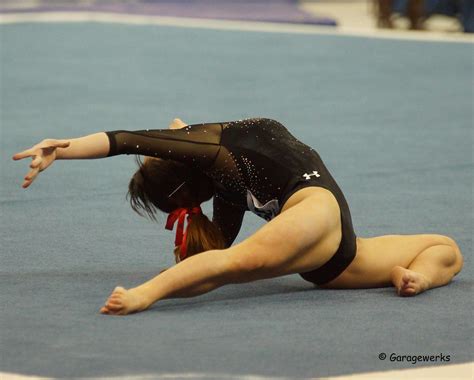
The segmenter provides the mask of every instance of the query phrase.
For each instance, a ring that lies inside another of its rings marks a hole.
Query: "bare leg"
[[[104,306],[100,310],[102,314],[124,315],[145,310],[150,307],[153,303],[160,299],[177,297],[194,296],[207,292],[231,282],[235,275],[231,257],[222,250],[214,250],[201,253],[202,254],[192,256],[139,286],[128,290],[122,287],[116,287]]]
[[[150,306],[150,302],[145,292],[144,292],[139,288],[126,289],[122,287],[117,286],[107,300],[104,306],[99,310],[103,314],[114,314],[123,315],[135,312],[139,312],[145,310]],[[199,296],[199,295],[204,294],[219,286],[218,283],[209,283],[207,284],[203,284],[186,291],[176,292],[173,296],[173,298],[183,298]]]
[[[439,235],[391,235],[367,239],[358,239],[356,258],[346,270],[338,277],[322,287],[329,288],[368,288],[389,286],[393,285],[400,296],[412,296],[432,288],[448,284],[457,273],[461,270],[463,263],[462,255],[456,243],[448,237]]]
[[[460,270],[462,265],[459,261],[455,249],[452,245],[437,245],[426,249],[417,256],[407,269],[400,266],[394,267],[391,272],[392,282],[396,289],[398,294],[402,296],[412,296],[432,288],[447,285]]]
[[[177,297],[191,297],[206,293],[226,284],[247,282],[307,271],[322,264],[329,259],[337,249],[341,238],[340,209],[334,196],[327,190],[320,188],[305,188],[295,193],[286,203],[281,214],[262,227],[254,234],[242,242],[227,249],[206,251],[182,261],[141,285],[128,290],[118,286],[101,309],[102,314],[123,315],[144,310],[159,300]],[[319,226],[315,232],[314,225]]]

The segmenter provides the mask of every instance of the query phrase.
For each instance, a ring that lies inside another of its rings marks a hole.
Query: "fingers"
[[[19,160],[27,157],[34,156],[38,150],[38,149],[51,148],[66,148],[70,145],[70,141],[64,140],[45,140],[39,144],[35,145],[34,147],[21,152],[17,153],[13,156],[13,160]]]
[[[38,168],[41,164],[43,160],[41,156],[35,156],[32,161],[30,165],[30,168]]]
[[[40,171],[40,167],[43,160],[40,155],[36,155],[33,149],[30,149],[23,152],[15,154],[13,157],[14,161],[28,157],[33,157],[32,161],[30,165],[31,170],[28,173],[24,178],[24,181],[21,187],[25,188],[29,187],[34,180],[37,176]]]
[[[35,180],[39,173],[39,168],[33,168],[35,169],[31,169],[25,177],[24,180],[23,187],[25,188],[29,187],[34,180]]]
[[[26,189],[27,188],[30,186],[33,181],[29,181],[25,180],[22,185],[22,188]]]
[[[31,148],[31,149],[26,150],[22,152],[17,153],[12,157],[14,161],[15,160],[19,160],[27,157],[34,156],[35,154],[35,149]]]
[[[30,186],[37,176],[40,170],[39,167],[35,167],[37,168],[32,168],[25,177],[24,180],[25,180],[23,184],[22,185],[23,188],[26,188]]]

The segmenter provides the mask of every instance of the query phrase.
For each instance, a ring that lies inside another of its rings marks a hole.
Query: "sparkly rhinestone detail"
[[[224,194],[227,202],[239,207],[248,208],[248,197],[249,191],[254,198],[258,209],[259,205],[276,204],[275,200],[281,200],[285,198],[284,192],[288,187],[290,181],[319,168],[312,163],[319,157],[314,150],[292,136],[284,126],[274,120],[258,118],[221,123],[192,125],[181,129],[165,130],[148,129],[134,132],[116,131],[120,139],[116,138],[114,154],[140,154],[178,161],[196,168],[213,179],[217,189]],[[301,173],[294,173],[296,168],[301,168]]]

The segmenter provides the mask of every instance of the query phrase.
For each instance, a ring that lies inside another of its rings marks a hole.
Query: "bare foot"
[[[392,282],[395,287],[399,296],[414,296],[430,288],[430,282],[427,277],[420,273],[398,266],[392,268],[391,275]]]
[[[111,295],[107,300],[104,306],[100,310],[101,314],[118,315],[126,315],[131,313],[138,312],[142,311],[148,308],[150,305],[145,296],[138,291],[134,289],[127,290],[122,287],[116,287]]]

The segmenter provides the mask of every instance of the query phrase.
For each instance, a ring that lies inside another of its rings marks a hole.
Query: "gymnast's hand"
[[[39,173],[49,167],[54,161],[57,155],[57,148],[67,148],[70,144],[70,142],[66,140],[62,140],[46,139],[31,148],[16,154],[13,156],[13,160],[20,160],[28,157],[32,157],[32,161],[30,165],[31,169],[25,177],[22,185],[23,189],[29,187]]]

